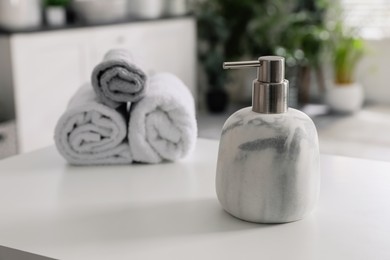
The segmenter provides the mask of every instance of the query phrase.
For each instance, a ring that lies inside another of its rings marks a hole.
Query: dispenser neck
[[[267,83],[261,82],[257,80],[253,81],[252,106],[252,111],[257,113],[270,114],[277,114],[284,113],[288,111],[288,81],[284,80],[280,83]]]

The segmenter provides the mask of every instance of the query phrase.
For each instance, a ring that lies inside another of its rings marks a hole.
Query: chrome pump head
[[[253,112],[269,114],[284,113],[288,111],[288,80],[284,79],[285,73],[285,65],[284,58],[279,56],[264,56],[255,61],[227,62],[223,62],[223,69],[232,69],[252,67],[258,67],[257,79],[253,80],[252,107]]]

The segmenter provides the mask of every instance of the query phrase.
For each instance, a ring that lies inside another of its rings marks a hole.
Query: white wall
[[[359,82],[363,85],[365,90],[366,100],[369,102],[385,104],[390,104],[390,38],[386,39],[374,40],[366,40],[368,49],[368,52],[362,61],[358,68],[356,76]]]

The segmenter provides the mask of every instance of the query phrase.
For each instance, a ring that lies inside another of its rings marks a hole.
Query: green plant
[[[198,48],[198,57],[206,73],[209,86],[215,90],[222,90],[224,86],[226,75],[222,68],[222,64],[225,59],[225,46],[229,33],[225,18],[219,14],[219,7],[216,1],[205,1],[200,3],[196,6],[198,13],[197,12],[198,26],[198,37],[199,41]]]
[[[269,54],[277,55],[285,57],[286,61],[286,77],[290,82],[292,87],[299,89],[299,99],[303,104],[309,101],[309,91],[312,84],[311,75],[313,70],[318,85],[321,91],[325,91],[325,79],[322,66],[325,54],[330,42],[330,35],[326,20],[327,13],[330,8],[329,0],[295,0],[291,1],[275,0],[273,1],[267,1],[267,6],[256,8],[256,16],[251,21],[248,26],[248,41],[247,46],[251,53],[259,53],[260,55]]]
[[[336,32],[335,37],[333,49],[333,66],[335,77],[335,83],[342,85],[345,84],[349,84],[354,82],[354,75],[356,67],[363,56],[365,52],[365,48],[364,41],[360,37],[356,36],[354,32],[348,31],[339,24],[335,31]]]
[[[199,22],[198,26],[200,43],[199,58],[212,82],[214,77],[220,77],[217,81],[221,84],[226,78],[221,68],[222,60],[235,60],[249,57],[254,58],[265,55],[277,55],[284,56],[288,66],[301,66],[306,68],[306,74],[310,74],[308,67],[315,67],[322,76],[321,65],[322,55],[328,43],[329,34],[325,25],[325,16],[328,6],[328,0],[294,0],[290,1],[278,0],[208,0],[198,2],[196,10]],[[205,42],[208,48],[202,48]]]
[[[46,7],[53,6],[58,6],[65,7],[69,5],[70,4],[70,0],[44,0],[44,4]]]

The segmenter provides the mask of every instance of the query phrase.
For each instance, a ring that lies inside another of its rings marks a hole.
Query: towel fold
[[[91,78],[93,87],[100,101],[109,106],[115,108],[121,105],[121,103],[132,102],[137,102],[145,95],[146,87],[145,83],[147,78],[144,72],[138,67],[132,63],[130,54],[126,50],[114,49],[106,53],[102,62],[95,66]]]
[[[58,150],[70,164],[77,165],[119,164],[131,163],[131,159],[129,146],[126,140],[127,131],[126,112],[126,104],[114,109],[100,103],[90,84],[84,84],[77,92],[70,101],[66,111],[59,120],[56,126],[54,139]]]
[[[149,89],[144,98],[137,103],[133,103],[131,106],[128,137],[131,153],[134,161],[146,163],[158,163],[166,160],[170,161],[174,161],[187,155],[194,147],[197,134],[197,128],[195,114],[195,104],[193,96],[183,82],[174,75],[166,73],[160,73],[150,78],[148,84]]]

